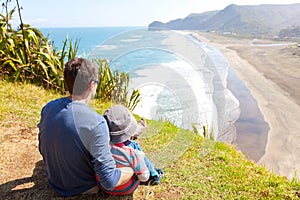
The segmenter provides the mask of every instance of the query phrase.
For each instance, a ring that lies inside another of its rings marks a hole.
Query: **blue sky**
[[[53,0],[49,1],[41,0],[37,1],[31,0],[19,0],[20,5],[23,7],[22,14],[24,22],[32,25],[36,27],[79,27],[102,26],[146,26],[153,21],[157,20],[158,21],[167,22],[174,19],[183,18],[192,13],[200,13],[205,11],[220,10],[231,4],[244,5],[273,4],[281,4],[300,3],[300,0],[297,1],[293,0],[88,0],[84,1],[74,0]],[[14,20],[18,23],[16,14]],[[13,0],[11,4],[15,4]]]

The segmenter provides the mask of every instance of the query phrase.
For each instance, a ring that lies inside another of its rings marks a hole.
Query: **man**
[[[87,104],[95,96],[98,80],[98,71],[96,66],[91,62],[81,58],[75,58],[66,63],[64,71],[65,84],[71,96],[54,100],[45,105],[41,113],[41,119],[38,125],[39,131],[39,150],[42,155],[46,169],[47,176],[50,186],[62,196],[72,196],[87,192],[98,191],[97,184],[108,191],[129,181],[133,174],[132,168],[122,168],[117,169],[115,162],[110,151],[108,126],[104,118],[90,108]]]

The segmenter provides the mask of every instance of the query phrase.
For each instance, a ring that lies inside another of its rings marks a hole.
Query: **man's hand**
[[[121,171],[121,176],[118,183],[117,183],[116,187],[119,186],[120,186],[124,184],[129,181],[134,174],[134,172],[132,168],[128,167],[123,167],[118,169],[122,170]]]

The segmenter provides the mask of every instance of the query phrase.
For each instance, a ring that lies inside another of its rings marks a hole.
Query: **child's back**
[[[109,129],[110,133],[111,151],[116,162],[117,167],[132,167],[136,175],[137,176],[133,176],[131,180],[125,184],[121,186],[117,187],[112,191],[108,191],[104,189],[107,193],[117,195],[123,195],[133,193],[138,186],[141,181],[146,182],[149,178],[149,171],[145,162],[144,155],[142,151],[137,150],[125,145],[124,142],[128,141],[130,138],[136,131],[138,127],[137,123],[134,117],[126,107],[119,105],[113,106],[109,109],[105,111],[104,116],[108,124]]]

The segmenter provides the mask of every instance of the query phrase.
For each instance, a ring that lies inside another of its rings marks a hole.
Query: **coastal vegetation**
[[[129,100],[128,98],[129,94],[129,90],[128,86],[129,84],[129,74],[124,72],[120,72],[117,70],[113,71],[110,69],[108,61],[104,59],[100,59],[93,61],[97,64],[99,71],[99,85],[97,89],[96,96],[96,98],[100,99],[104,101],[112,101],[115,103],[120,103],[127,106],[130,110],[133,110],[140,101],[141,99],[139,90],[133,90],[131,94]]]
[[[65,94],[66,92],[63,77],[63,69],[65,62],[77,56],[79,40],[73,41],[67,37],[63,43],[62,49],[60,50],[52,46],[52,42],[48,38],[43,35],[41,31],[27,24],[22,23],[18,29],[14,29],[10,23],[10,21],[15,11],[15,8],[5,14],[0,13],[0,78],[13,82],[24,82],[42,86],[47,89],[50,89]],[[112,71],[109,67],[108,61],[104,59],[94,59],[94,63],[98,66],[99,72],[99,79],[100,85],[98,88],[96,98],[100,98],[103,100],[110,100],[116,103],[122,103],[132,110],[140,100],[140,94],[138,90],[133,90],[131,95],[128,87],[129,81],[129,74],[124,72]]]

